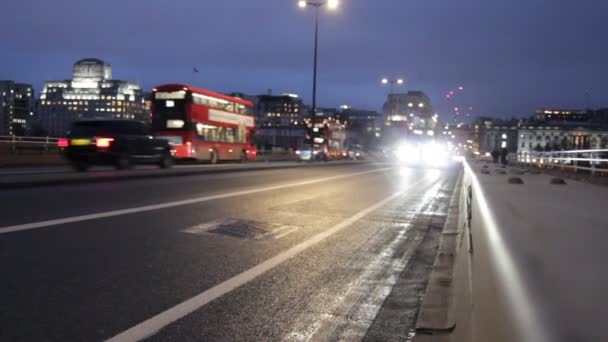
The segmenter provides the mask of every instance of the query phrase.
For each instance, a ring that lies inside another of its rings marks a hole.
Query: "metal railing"
[[[0,136],[0,145],[8,146],[11,153],[18,154],[22,150],[36,150],[42,152],[47,151],[57,146],[58,138],[50,137],[37,137],[15,136]]]
[[[597,173],[608,174],[608,149],[590,149],[588,150],[576,150],[560,151],[520,153],[517,156],[517,161],[524,164],[537,166],[543,168],[553,168],[570,169],[576,172],[580,170],[586,171],[590,171],[593,176]]]

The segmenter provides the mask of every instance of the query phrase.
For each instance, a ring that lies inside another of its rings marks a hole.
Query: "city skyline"
[[[403,77],[406,83],[395,91],[420,90],[428,94],[443,121],[451,118],[450,105],[444,98],[445,92],[464,84],[466,96],[462,105],[475,106],[473,116],[488,115],[504,117],[530,115],[537,107],[578,108],[608,106],[608,86],[603,84],[608,72],[601,59],[607,48],[602,45],[602,27],[601,14],[608,6],[599,0],[587,0],[585,6],[562,2],[541,1],[531,4],[521,0],[498,4],[487,4],[477,0],[470,0],[456,4],[433,0],[418,4],[387,0],[375,7],[361,0],[342,1],[338,12],[321,12],[319,71],[319,107],[335,107],[345,104],[379,111],[390,88],[380,84],[381,77]],[[1,27],[21,27],[3,43],[5,53],[0,59],[0,78],[31,83],[38,95],[45,81],[64,78],[74,61],[90,57],[99,58],[111,64],[119,78],[139,83],[145,91],[160,83],[180,82],[228,93],[236,91],[251,94],[264,94],[268,88],[277,93],[289,92],[300,94],[307,104],[311,103],[313,17],[311,13],[299,9],[296,1],[266,1],[262,4],[234,0],[211,4],[185,2],[181,8],[169,8],[162,2],[132,2],[126,7],[113,0],[90,4],[64,0],[49,4],[43,3],[33,7],[28,1],[8,4],[13,10],[0,15]],[[26,19],[9,17],[7,13],[27,8],[30,14]],[[68,10],[74,14],[62,22],[54,21]],[[168,21],[173,25],[158,25]]]

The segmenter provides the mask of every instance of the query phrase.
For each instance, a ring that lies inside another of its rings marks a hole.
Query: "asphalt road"
[[[458,171],[414,169],[383,165],[343,165],[164,178],[0,191],[0,275],[0,341],[128,341],[146,339],[157,341],[254,341],[405,340],[413,327]]]

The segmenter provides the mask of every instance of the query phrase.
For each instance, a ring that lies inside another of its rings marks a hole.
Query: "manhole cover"
[[[267,223],[250,220],[233,220],[235,221],[220,224],[208,231],[208,233],[218,234],[243,239],[251,239],[256,240],[264,238],[272,232],[272,229]]]

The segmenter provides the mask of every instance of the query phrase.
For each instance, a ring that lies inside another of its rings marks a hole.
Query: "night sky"
[[[380,85],[382,76],[406,78],[407,83],[402,90],[422,90],[429,95],[442,118],[449,119],[451,106],[445,99],[446,92],[462,84],[466,90],[458,96],[459,106],[474,105],[474,115],[503,116],[527,116],[541,106],[585,108],[588,98],[592,107],[608,107],[608,0],[341,0],[341,9],[333,13],[324,9],[321,14],[319,69],[319,106],[350,105],[379,111],[390,88]],[[252,94],[289,92],[298,93],[310,104],[312,78],[313,8],[299,9],[296,0],[102,0],[21,0],[4,2],[0,14],[0,78],[33,83],[38,92],[45,80],[70,78],[72,63],[84,57],[99,57],[113,66],[114,78],[135,81],[147,90],[160,83],[183,82],[222,92],[238,91]],[[192,72],[194,66],[201,71],[197,74]]]

